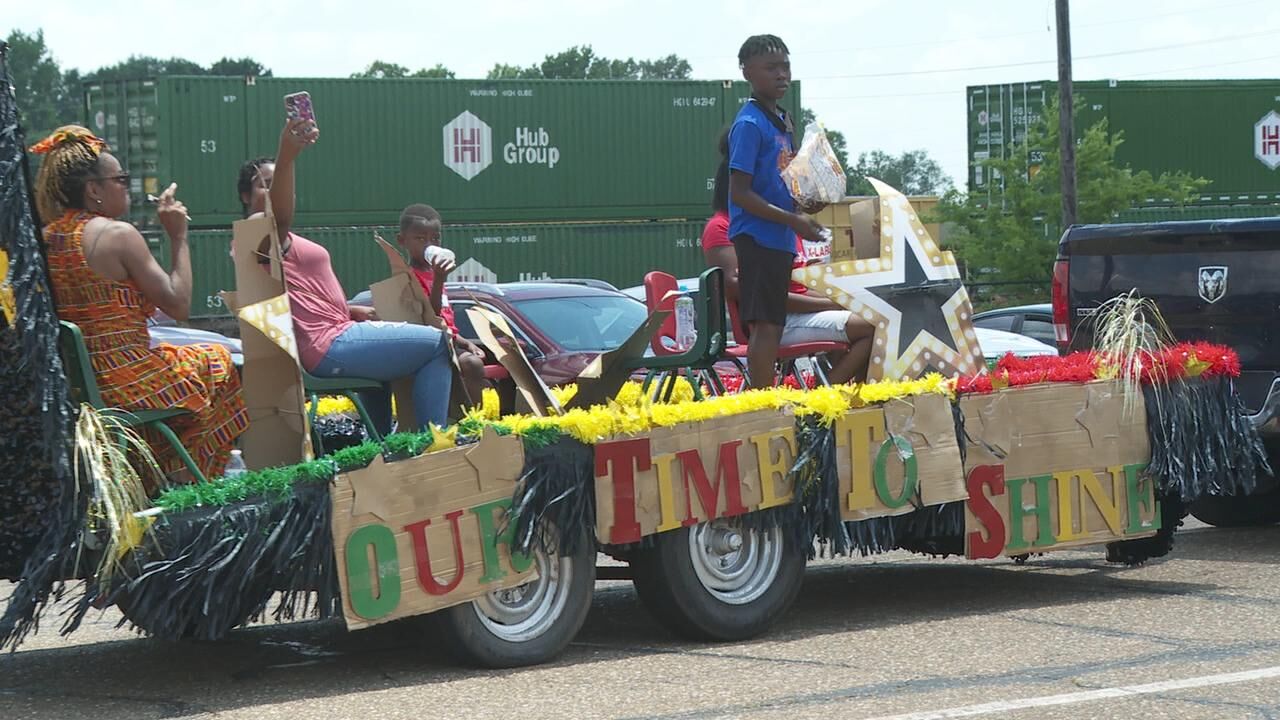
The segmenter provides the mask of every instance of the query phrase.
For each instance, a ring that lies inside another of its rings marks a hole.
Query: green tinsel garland
[[[433,434],[428,431],[419,433],[394,433],[384,438],[382,444],[367,442],[337,451],[323,458],[290,466],[261,469],[206,483],[177,486],[166,489],[155,500],[155,505],[169,512],[180,512],[197,508],[217,507],[260,497],[276,502],[288,499],[298,484],[329,483],[336,473],[353,471],[366,467],[378,454],[384,454],[388,460],[406,459],[425,453],[435,440]],[[472,420],[464,420],[457,426],[458,444],[463,445],[476,441],[485,427],[493,428],[499,435],[511,435],[512,429],[503,423]],[[539,450],[551,446],[564,436],[555,428],[533,428],[520,436],[527,450]]]

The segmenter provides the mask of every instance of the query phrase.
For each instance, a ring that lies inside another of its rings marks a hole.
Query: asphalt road
[[[554,664],[512,671],[482,672],[457,667],[413,627],[402,623],[348,634],[337,624],[306,623],[247,628],[218,643],[163,643],[113,629],[118,616],[110,610],[67,639],[56,636],[54,622],[14,654],[0,656],[0,719],[43,718],[75,719],[208,717],[270,719],[353,718],[382,720],[436,718],[862,718],[1261,718],[1280,717],[1280,528],[1223,531],[1200,527],[1180,532],[1173,556],[1136,569],[1104,564],[1101,549],[1058,553],[1022,564],[933,559],[898,553],[867,559],[827,561],[810,566],[799,602],[771,633],[754,641],[724,646],[677,640],[647,615],[627,582],[601,582],[587,625],[565,655]]]

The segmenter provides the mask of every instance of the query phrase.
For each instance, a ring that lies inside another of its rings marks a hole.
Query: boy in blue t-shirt
[[[809,216],[799,212],[781,173],[794,155],[792,116],[776,104],[784,97],[792,80],[788,49],[781,39],[770,34],[748,37],[737,55],[745,78],[752,86],[752,97],[737,114],[729,134],[730,202],[730,235],[738,260],[738,305],[740,320],[749,329],[748,364],[752,388],[768,388],[774,384],[776,359],[786,317],[787,295],[796,247],[796,235],[821,242],[823,227]]]

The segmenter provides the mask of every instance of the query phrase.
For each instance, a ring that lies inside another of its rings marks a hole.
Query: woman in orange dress
[[[176,185],[171,185],[159,200],[158,216],[171,244],[172,267],[167,273],[152,256],[142,235],[130,223],[114,220],[130,210],[129,175],[100,139],[81,126],[63,126],[31,150],[45,156],[35,186],[38,211],[46,222],[43,237],[58,318],[75,323],[82,331],[104,404],[127,410],[185,409],[190,413],[167,421],[208,479],[221,476],[236,439],[248,427],[248,416],[240,392],[240,381],[226,348],[205,344],[177,347],[165,344],[151,349],[146,320],[158,309],[181,321],[189,316],[192,287],[186,208],[175,199]],[[148,435],[147,440],[170,480],[190,480],[175,452],[162,439]]]

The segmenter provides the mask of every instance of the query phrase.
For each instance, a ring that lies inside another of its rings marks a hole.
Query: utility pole
[[[1072,61],[1069,15],[1069,0],[1055,0],[1058,62],[1059,106],[1059,122],[1061,165],[1062,224],[1064,229],[1075,223],[1077,213],[1075,145],[1074,139],[1073,114]]]

